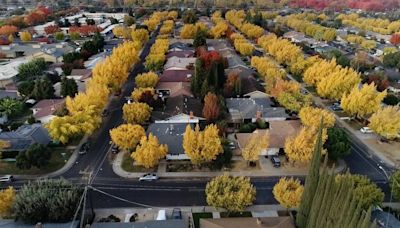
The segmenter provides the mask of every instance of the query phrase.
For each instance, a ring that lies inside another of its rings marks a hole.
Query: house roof
[[[287,138],[293,136],[297,135],[301,128],[301,124],[300,120],[286,120],[284,121],[271,121],[269,122],[270,132],[270,138],[269,147],[272,148],[284,148],[285,143]]]
[[[47,145],[51,140],[48,134],[48,131],[44,128],[43,128],[41,124],[34,124],[30,125],[24,125],[20,126],[17,130],[8,132],[0,132],[0,139],[10,142],[11,146],[8,148],[2,150],[15,151],[22,151],[27,149],[31,144],[36,143]]]
[[[233,218],[206,219],[200,218],[200,228],[231,228],[256,227],[263,228],[261,227],[276,228],[295,228],[294,222],[292,218],[288,216],[283,217],[273,217],[255,218],[251,217]]]
[[[182,145],[183,139],[183,135],[188,124],[186,123],[153,123],[151,124],[150,124],[147,130],[147,134],[151,133],[158,138],[160,144],[164,144],[168,145],[168,153],[172,155],[175,155],[184,154],[184,150]],[[190,126],[193,128],[193,125]]]
[[[28,43],[10,44],[10,45],[3,47],[2,48],[2,52],[7,54],[8,55],[12,54],[11,55],[15,54],[15,52],[23,52],[25,56],[28,56],[37,55],[41,53],[45,53],[56,57],[60,57],[64,54],[66,53],[73,52],[74,48],[68,44],[63,42],[61,43],[56,43],[50,44],[44,43],[30,42]]]
[[[234,68],[239,66],[246,67],[247,67],[246,65],[241,58],[237,55],[234,55],[226,57],[228,64],[229,67],[227,68]]]
[[[36,119],[51,115],[52,115],[61,107],[62,107],[65,102],[65,99],[45,99],[40,101],[32,107],[33,110],[37,110],[33,115]]]
[[[235,137],[238,143],[239,148],[243,149],[244,148],[245,148],[250,139],[253,134],[264,134],[268,132],[269,135],[269,130],[262,129],[258,129],[251,133],[237,133],[236,132]]]
[[[157,112],[153,111],[152,114],[153,118],[156,119],[163,120],[167,120],[173,117],[180,116],[178,115],[190,116],[192,112],[193,116],[193,117],[202,118],[202,113],[203,105],[200,99],[183,95],[177,95],[179,96],[170,97],[166,99],[166,105],[165,110],[161,112]]]
[[[262,118],[287,118],[288,116],[286,113],[284,108],[280,107],[272,107],[273,103],[269,98],[229,98],[225,99],[226,103],[226,107],[227,107],[232,120],[251,119],[256,118],[258,111]]]
[[[0,90],[0,99],[7,98],[5,97],[14,98],[18,98],[18,92],[16,91],[12,91]]]
[[[187,223],[183,220],[153,220],[151,221],[138,222],[130,223],[94,223],[89,227],[94,228],[158,228],[162,227],[163,228],[185,228],[187,227]]]
[[[72,69],[70,76],[81,76],[80,80],[83,80],[91,77],[92,75],[92,70],[90,69]]]
[[[159,82],[190,82],[190,79],[194,73],[194,71],[192,70],[167,70],[163,72],[163,73],[159,78]]]
[[[172,97],[178,96],[180,95],[189,96],[193,96],[193,95],[190,88],[190,83],[188,82],[159,82],[157,85],[156,90],[169,90],[170,92],[169,96]]]
[[[21,221],[15,221],[15,219],[0,219],[0,227],[15,228],[30,228],[35,227],[34,225],[30,224],[26,224]],[[40,228],[64,228],[77,227],[79,222],[80,221],[74,221],[76,222],[60,223],[45,223],[41,224]]]
[[[231,46],[226,39],[207,39],[206,42],[207,42],[208,50],[211,51],[215,50],[216,51],[221,52],[219,51],[230,50],[234,50]]]
[[[194,57],[194,53],[193,51],[189,51],[185,50],[187,51],[174,51],[168,52],[167,57],[168,58],[174,57],[185,58]]]
[[[20,65],[26,63],[30,61],[28,60],[23,58],[19,58],[17,59],[11,60],[11,61],[7,63],[0,66],[0,80],[5,80],[10,79],[18,75],[18,69]]]
[[[186,58],[173,57],[169,58],[164,66],[164,68],[165,70],[170,69],[180,69],[184,70],[188,68],[187,67],[194,64],[196,60],[196,58]]]

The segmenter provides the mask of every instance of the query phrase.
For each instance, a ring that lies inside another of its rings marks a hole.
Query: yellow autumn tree
[[[135,88],[131,95],[132,98],[135,102],[139,102],[141,98],[144,93],[148,92],[152,95],[154,96],[155,94],[154,88]]]
[[[139,125],[127,124],[123,124],[111,130],[110,131],[110,136],[113,142],[120,148],[127,150],[131,150],[135,148],[140,141],[142,137],[146,135],[143,127]]]
[[[14,201],[15,201],[16,193],[13,187],[9,186],[7,189],[1,190],[0,191],[0,217],[3,218],[7,218],[11,216],[12,214],[12,209]]]
[[[158,164],[159,160],[165,157],[168,151],[168,149],[167,145],[163,144],[159,144],[157,137],[153,136],[151,132],[148,137],[142,137],[139,144],[136,148],[136,149],[131,155],[131,157],[135,160],[137,164],[145,167],[146,168],[150,168],[154,167]]]
[[[192,39],[194,38],[197,31],[196,26],[193,24],[186,24],[182,27],[180,35],[181,40],[182,39]]]
[[[254,46],[246,40],[244,39],[235,39],[234,44],[235,50],[239,52],[242,55],[247,56],[251,56],[254,51]]]
[[[329,128],[333,127],[335,123],[335,119],[334,114],[324,109],[308,106],[302,108],[299,113],[299,116],[301,120],[302,124],[308,127],[317,128],[320,126],[321,119],[323,119],[323,128]]]
[[[254,132],[245,146],[242,152],[242,155],[245,160],[249,162],[255,162],[260,159],[259,158],[262,151],[263,150],[267,149],[269,144],[269,132],[262,133],[258,132]]]
[[[218,129],[216,125],[212,124],[205,127],[204,131],[200,131],[199,125],[196,125],[194,131],[189,124],[186,128],[183,138],[183,147],[185,152],[190,159],[193,164],[198,165],[202,163],[210,162],[216,159],[217,155],[223,152],[221,141],[218,134]]]
[[[341,106],[345,112],[349,113],[350,115],[355,116],[359,118],[364,117],[377,111],[380,107],[382,101],[385,97],[387,93],[386,91],[378,92],[374,83],[369,84],[365,84],[360,88],[356,86],[347,94],[344,94],[341,101]]]
[[[274,85],[268,91],[271,96],[276,98],[277,97],[282,93],[284,92],[289,93],[295,93],[300,92],[301,85],[298,82],[285,80],[280,78],[277,78],[275,81]],[[271,87],[267,85],[267,88]]]
[[[30,41],[32,40],[32,36],[30,32],[26,31],[22,31],[24,32],[20,32],[20,35],[19,33],[21,41],[26,42]]]
[[[300,205],[301,199],[304,189],[299,180],[292,177],[290,178],[283,177],[275,185],[272,192],[275,198],[280,204],[282,206],[288,209],[296,208]]]
[[[234,177],[224,174],[225,175],[218,176],[214,178],[209,182],[207,184],[205,191],[207,204],[216,208],[222,208],[230,212],[239,212],[243,211],[247,207],[252,205],[255,199],[256,195],[256,190],[250,181],[249,177]]]
[[[286,109],[294,112],[298,112],[304,107],[310,106],[312,103],[312,98],[309,94],[307,95],[302,94],[302,93],[298,91],[296,92],[281,92],[276,99],[280,105],[281,105]]]
[[[131,29],[127,27],[123,26],[117,26],[115,27],[114,27],[112,31],[113,33],[116,37],[121,38],[127,39],[131,38]]]
[[[285,152],[288,158],[290,163],[295,164],[304,165],[308,164],[312,157],[313,152],[317,138],[316,128],[311,128],[303,127],[297,135],[287,138],[285,142]],[[322,135],[322,142],[324,143],[327,138],[327,132],[324,128]]]
[[[135,83],[137,87],[142,88],[149,88],[147,87],[154,88],[157,84],[158,80],[158,76],[156,73],[152,72],[147,72],[149,73],[145,73],[137,75],[135,79]]]
[[[123,107],[123,118],[127,123],[136,124],[141,124],[148,120],[149,119],[151,115],[152,109],[148,104],[144,103],[136,102],[134,102],[130,104],[125,104]]]
[[[215,26],[211,28],[210,33],[214,38],[215,39],[219,39],[224,36],[228,28],[228,24],[224,21],[219,21]]]
[[[369,119],[369,124],[368,126],[376,133],[385,138],[392,140],[400,137],[400,106],[398,105],[396,106],[389,106],[382,108],[381,108],[372,115]]]
[[[148,31],[145,29],[136,29],[131,32],[131,37],[133,41],[138,41],[142,44],[146,43],[148,41],[149,37]]]

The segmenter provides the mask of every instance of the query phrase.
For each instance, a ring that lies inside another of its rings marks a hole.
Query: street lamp
[[[387,172],[382,166],[378,164],[378,168],[383,171],[384,174],[387,179],[388,183],[389,183],[390,193],[390,197],[389,204],[393,203],[392,202],[392,197],[393,193],[392,189],[390,185],[390,178]],[[389,205],[387,218],[386,225],[387,225],[389,221],[390,210],[390,206]],[[394,179],[393,178],[394,183],[398,186],[400,187],[399,183]]]

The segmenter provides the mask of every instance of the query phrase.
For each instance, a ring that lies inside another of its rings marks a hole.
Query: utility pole
[[[83,202],[81,218],[80,223],[80,228],[83,228],[84,218],[85,217],[86,205],[87,198],[88,186],[90,183],[92,176],[92,171],[88,172],[83,172],[83,178],[88,180],[85,181],[87,181],[85,187],[83,195]],[[93,207],[91,204],[92,210],[93,212]]]

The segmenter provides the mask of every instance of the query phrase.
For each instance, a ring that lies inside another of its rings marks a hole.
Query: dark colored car
[[[106,109],[104,109],[102,113],[102,117],[107,117],[109,115],[109,111]]]
[[[90,147],[90,146],[89,142],[86,142],[82,144],[79,150],[79,154],[85,154],[89,151]]]
[[[182,219],[182,214],[180,209],[178,208],[174,208],[172,214],[172,219]]]
[[[111,152],[114,154],[116,154],[120,151],[118,146],[114,144],[113,144],[111,148]]]
[[[276,167],[276,168],[281,166],[281,162],[278,156],[271,156],[271,161],[274,167]]]

